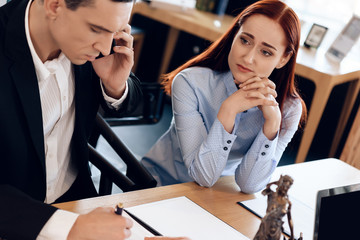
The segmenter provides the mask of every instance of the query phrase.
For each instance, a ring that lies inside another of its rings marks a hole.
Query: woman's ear
[[[280,60],[276,67],[276,69],[279,69],[286,65],[287,63],[290,59],[292,55],[292,53],[287,54],[286,56],[284,55]]]
[[[60,1],[62,0],[44,0],[44,9],[47,17],[53,20],[55,20],[56,19],[58,15],[58,11],[60,6]]]

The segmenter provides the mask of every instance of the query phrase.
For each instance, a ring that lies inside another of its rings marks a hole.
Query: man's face
[[[74,11],[67,8],[64,0],[58,0],[59,4],[56,11],[56,19],[51,21],[48,26],[56,46],[59,49],[70,59],[72,63],[79,65],[83,64],[87,61],[92,61],[101,53],[107,56],[110,52],[114,33],[120,31],[124,30],[129,21],[131,12],[132,10],[133,2],[114,2],[110,0],[94,0],[94,3],[85,7],[79,7]]]

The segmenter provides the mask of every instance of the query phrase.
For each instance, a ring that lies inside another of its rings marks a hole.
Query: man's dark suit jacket
[[[43,203],[45,198],[46,190],[44,141],[41,107],[38,83],[31,55],[26,38],[24,22],[25,11],[28,0],[12,0],[11,2],[0,8],[0,238],[11,239],[35,239],[43,226],[55,211],[54,207]],[[87,143],[100,102],[105,106],[99,83],[99,79],[93,71],[91,63],[87,63],[81,66],[74,66],[75,78],[75,128],[72,139],[72,162],[74,160],[79,171],[77,181],[81,187],[74,191],[81,197],[93,196],[96,192],[91,180],[88,163],[88,150]],[[128,78],[129,94],[118,113],[128,112],[135,108],[141,96],[140,84],[134,75]]]

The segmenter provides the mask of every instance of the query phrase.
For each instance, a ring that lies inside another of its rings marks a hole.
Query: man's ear
[[[43,0],[44,2],[44,9],[47,17],[48,17],[53,20],[55,20],[57,18],[61,0]],[[62,3],[64,4],[63,0]]]
[[[290,53],[288,54],[283,56],[280,60],[276,67],[276,69],[279,69],[286,65],[288,61],[289,61],[292,55],[292,53]]]

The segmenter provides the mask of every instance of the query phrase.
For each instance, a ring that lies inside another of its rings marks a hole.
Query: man
[[[79,215],[53,208],[49,203],[72,200],[96,196],[96,192],[91,180],[88,165],[87,141],[100,103],[120,115],[135,108],[140,95],[138,80],[129,73],[133,64],[133,41],[128,23],[133,5],[132,0],[14,0],[0,8],[0,123],[0,239],[125,239],[130,235],[131,221],[115,214],[112,208],[99,208],[87,214]],[[113,48],[114,54],[109,55],[113,38],[117,41],[117,46]],[[95,59],[99,54],[104,54],[103,58]]]

